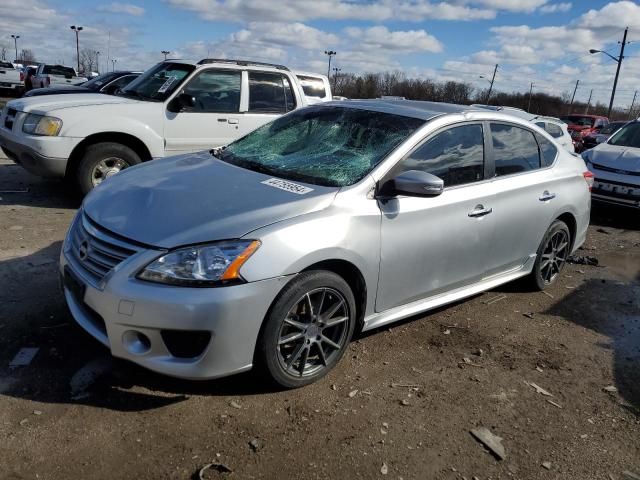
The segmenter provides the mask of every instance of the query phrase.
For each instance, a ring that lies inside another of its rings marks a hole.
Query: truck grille
[[[6,112],[6,114],[4,124],[5,128],[12,130],[17,112],[18,111],[12,108],[8,108]]]
[[[70,234],[68,252],[70,259],[76,268],[95,286],[120,263],[139,251],[138,247],[117,238],[111,234],[96,226],[83,214],[73,224]]]

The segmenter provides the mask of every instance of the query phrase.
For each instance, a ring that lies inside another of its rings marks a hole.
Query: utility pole
[[[631,118],[637,95],[638,91],[636,90],[634,93],[633,101],[632,102],[629,111],[629,115],[628,113],[629,118]]]
[[[14,39],[15,53],[15,62],[19,61],[18,60],[18,54],[17,43],[17,39],[20,38],[20,35],[13,35],[12,33],[11,37]]]
[[[334,81],[333,90],[335,91],[337,84],[338,75],[341,70],[340,68],[335,67],[333,68],[334,74]]]
[[[535,83],[531,82],[530,87],[529,98],[527,112],[531,113],[530,112],[532,95],[532,91]]]
[[[100,59],[99,61],[101,51],[96,51],[96,63],[97,63],[96,68],[98,75],[100,72]]]
[[[585,114],[589,114],[588,113],[590,106],[590,102],[592,98],[593,90],[594,89],[591,89],[589,97],[585,111]]]
[[[69,28],[75,32],[76,38],[77,61],[77,71],[80,72],[80,66],[79,45],[79,32],[83,30],[83,26],[77,26],[73,25]]]
[[[328,63],[327,77],[330,78],[331,66],[331,62],[332,56],[335,56],[337,52],[332,50],[326,51],[325,49],[324,53],[329,56],[327,57],[329,58]]]
[[[628,26],[624,32],[620,50],[619,56],[617,60],[618,65],[617,66],[616,73],[614,81],[612,93],[608,110],[608,114],[607,117],[611,118],[611,113],[615,96],[619,74],[623,58],[624,58],[624,52],[628,30]]]
[[[489,89],[485,103],[488,104],[489,104],[489,100],[491,95],[494,83],[497,70],[499,66],[500,65],[496,64],[494,69]]]
[[[168,56],[171,52],[166,50],[162,50],[161,52],[164,56],[164,60],[168,59],[167,58],[167,54]]]
[[[579,78],[576,82],[576,86],[575,86],[574,90],[569,107],[568,114],[572,113],[571,112],[572,106],[574,102],[575,96],[578,88],[579,82]]]
[[[117,59],[111,59],[112,65],[112,71],[115,71],[115,67],[117,62]]]

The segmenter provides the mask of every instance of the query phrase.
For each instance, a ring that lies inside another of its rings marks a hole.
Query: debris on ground
[[[402,400],[401,400],[400,404],[404,406],[409,406],[410,404],[408,400],[404,399]]]
[[[553,299],[554,299],[554,296],[548,292],[544,291],[541,292],[550,298]]]
[[[252,451],[257,452],[260,448],[260,444],[256,437],[249,442],[249,445],[252,450]]]
[[[553,396],[552,394],[543,388],[532,382],[529,382],[525,381],[525,383],[535,389],[537,393],[541,394],[545,396]]]
[[[354,398],[357,394],[358,393],[358,389],[354,389],[348,393],[348,397],[350,398]]]
[[[332,384],[330,388],[332,389],[330,390],[335,390],[333,391],[337,390],[337,386],[334,384]]]
[[[622,474],[625,479],[628,480],[640,480],[640,475],[637,474],[630,471],[625,470]]]
[[[33,413],[34,415],[38,416],[42,415],[43,412],[39,410],[34,410]]]
[[[229,402],[229,405],[233,408],[238,409],[242,409],[242,407],[239,403],[234,400],[233,400]]]
[[[610,232],[602,228],[598,228],[596,231],[600,233],[606,234],[609,235],[610,233]]]
[[[20,349],[11,362],[10,361],[9,367],[12,368],[23,366],[28,366],[38,352],[40,348],[25,347]]]
[[[70,380],[71,399],[76,400],[88,397],[90,395],[87,390],[94,384],[97,379],[112,369],[113,363],[111,357],[99,357],[89,362],[76,372]]]
[[[466,365],[475,367],[479,367],[482,368],[482,365],[474,363],[470,358],[466,357],[464,357],[462,362],[458,362],[458,365],[462,367],[462,366]]]
[[[598,266],[599,262],[597,258],[593,256],[586,256],[572,255],[567,258],[567,263],[572,264],[584,265],[593,266]]]
[[[546,468],[544,469],[550,470],[552,465],[551,462],[546,461],[542,463],[542,467]]]
[[[502,438],[493,434],[490,430],[485,427],[481,427],[476,429],[472,429],[470,432],[472,436],[490,450],[491,453],[495,455],[498,459],[503,460],[506,458],[506,453],[503,445],[502,444]]]
[[[213,478],[220,476],[211,472],[216,472],[219,474],[228,474],[233,472],[233,470],[227,466],[221,463],[211,463],[206,465],[199,470],[198,475],[199,480],[205,480]]]
[[[603,390],[609,393],[617,393],[618,390],[616,386],[611,385],[603,388]]]
[[[528,313],[523,313],[522,315],[528,318],[533,319],[534,317],[534,313],[532,312],[526,312]]]
[[[556,407],[562,409],[562,406],[559,404],[549,399],[547,399],[547,402]]]
[[[421,388],[421,385],[416,384],[402,383],[391,383],[391,387],[394,388],[404,388],[417,389]]]
[[[19,424],[22,426],[26,425],[28,423],[28,419],[25,418],[25,419],[20,420]]]
[[[388,473],[388,468],[387,464],[383,462],[383,463],[380,469],[380,473],[383,475],[387,475]]]
[[[484,302],[486,305],[490,305],[494,303],[498,302],[507,298],[507,295],[503,294],[499,295],[498,295]]]
[[[443,333],[445,335],[450,335],[451,331],[450,329],[446,329]]]

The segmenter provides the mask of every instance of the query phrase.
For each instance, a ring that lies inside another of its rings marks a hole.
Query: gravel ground
[[[601,267],[569,265],[558,283],[546,293],[529,293],[521,283],[510,284],[479,296],[356,338],[340,365],[321,382],[296,391],[273,391],[251,373],[216,381],[194,383],[161,377],[128,363],[109,359],[108,351],[74,325],[58,289],[56,263],[63,236],[80,200],[62,183],[32,177],[6,159],[0,162],[0,479],[136,478],[141,479],[196,479],[198,468],[215,461],[233,472],[209,471],[207,478],[277,478],[508,479],[624,479],[626,470],[640,475],[640,217],[638,212],[595,207],[587,243],[580,254],[598,257]],[[507,458],[495,459],[469,432],[483,426],[502,439]],[[39,348],[30,365],[11,369],[8,365],[23,346]],[[98,378],[73,376],[86,365],[85,371],[103,373]]]

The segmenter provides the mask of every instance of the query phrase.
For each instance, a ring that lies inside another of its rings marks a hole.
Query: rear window
[[[303,90],[304,94],[308,97],[325,98],[327,95],[327,93],[323,79],[315,77],[303,76],[298,75],[297,77],[299,80]]]
[[[14,68],[12,64],[8,62],[6,62],[0,61],[0,68],[5,68],[12,69]]]
[[[540,148],[541,166],[546,167],[551,166],[555,160],[558,152],[557,148],[549,141],[541,135],[536,134],[536,138],[538,142]]]
[[[75,76],[76,74],[75,70],[70,67],[66,67],[58,65],[45,65],[43,69],[43,73],[46,74],[62,76],[69,78]]]
[[[573,115],[568,115],[570,116],[561,117],[561,119],[571,125],[585,126],[592,127],[596,120],[592,117]]]
[[[512,125],[492,123],[491,127],[492,139],[495,163],[495,172],[497,176],[502,176],[530,171],[540,168],[540,159],[538,145],[532,132],[528,130]]]

